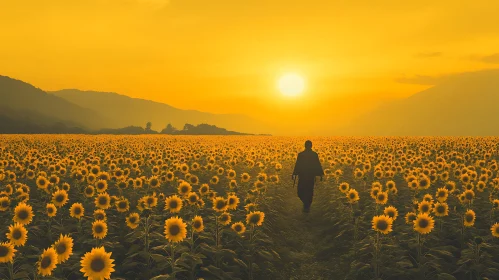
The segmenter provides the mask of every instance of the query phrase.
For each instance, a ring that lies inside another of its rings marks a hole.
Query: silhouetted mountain
[[[105,120],[94,111],[76,105],[64,99],[47,93],[27,83],[4,76],[0,76],[0,113],[6,112],[8,109],[10,113],[15,112],[23,117],[32,119],[26,121],[35,125],[40,124],[46,125],[58,122],[63,123],[69,126],[76,126],[85,127],[93,129],[98,128]]]
[[[158,132],[150,130],[148,131],[143,128],[144,127],[136,126],[130,126],[126,127],[117,129],[101,129],[93,133],[96,134],[106,134],[125,135],[131,135],[152,134],[157,134]]]
[[[87,132],[82,129],[77,127],[71,127],[61,122],[55,121],[42,115],[36,113],[22,112],[18,112],[6,107],[0,107],[0,134],[82,134]]]
[[[78,105],[95,111],[109,120],[104,127],[123,127],[128,125],[139,126],[149,121],[157,128],[162,127],[169,123],[181,128],[186,123],[198,125],[196,124],[208,123],[233,130],[240,130],[250,133],[269,133],[270,129],[258,121],[244,115],[230,114],[214,114],[192,110],[182,110],[169,105],[152,101],[130,97],[114,93],[89,91],[82,91],[74,89],[68,89],[50,93],[56,96],[63,98]]]
[[[457,75],[446,79],[440,84],[402,100],[398,100],[382,106],[360,118],[352,124],[337,132],[342,135],[391,135],[424,136],[428,135],[435,136],[488,136],[499,135],[499,114],[496,113],[499,102],[499,70],[488,70]]]

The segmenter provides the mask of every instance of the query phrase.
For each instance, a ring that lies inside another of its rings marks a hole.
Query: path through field
[[[325,191],[326,183],[321,182],[316,184],[314,199],[310,213],[306,214],[302,213],[302,204],[296,193],[296,186],[292,188],[293,182],[289,179],[282,178],[283,180],[282,184],[272,193],[274,201],[269,214],[269,222],[271,222],[272,234],[276,247],[276,251],[280,254],[282,266],[280,268],[282,279],[326,279],[341,278],[341,270],[338,266],[339,261],[335,261],[341,256],[334,249],[334,237],[338,233],[330,232],[324,232],[328,225],[335,222],[326,217],[325,213],[321,206],[325,203],[330,203],[331,197]]]

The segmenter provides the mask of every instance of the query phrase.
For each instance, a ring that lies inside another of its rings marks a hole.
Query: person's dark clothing
[[[319,158],[316,152],[315,152],[310,149],[305,149],[304,151],[299,153],[297,159],[293,173],[293,175],[298,175],[298,188],[297,192],[298,196],[303,203],[305,212],[308,212],[313,198],[314,185],[316,176],[323,176],[324,174]]]

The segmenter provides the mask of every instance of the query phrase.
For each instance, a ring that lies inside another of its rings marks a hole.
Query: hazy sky
[[[298,132],[314,133],[324,127],[332,127],[389,99],[406,97],[430,86],[435,77],[457,73],[499,67],[499,23],[497,16],[499,1],[487,0],[462,1],[438,0],[401,1],[397,0],[301,0],[50,0],[0,0],[0,74],[27,81],[45,90],[72,88],[113,92],[167,103],[176,107],[220,113],[243,113],[288,129],[293,125]],[[276,79],[285,72],[297,72],[306,79],[307,89],[300,97],[284,98],[276,89]],[[313,123],[311,130],[303,128],[309,122]]]

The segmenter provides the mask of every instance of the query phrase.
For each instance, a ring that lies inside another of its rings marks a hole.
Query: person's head
[[[312,142],[309,140],[308,139],[305,143],[305,148],[307,149],[311,149],[312,147]]]

